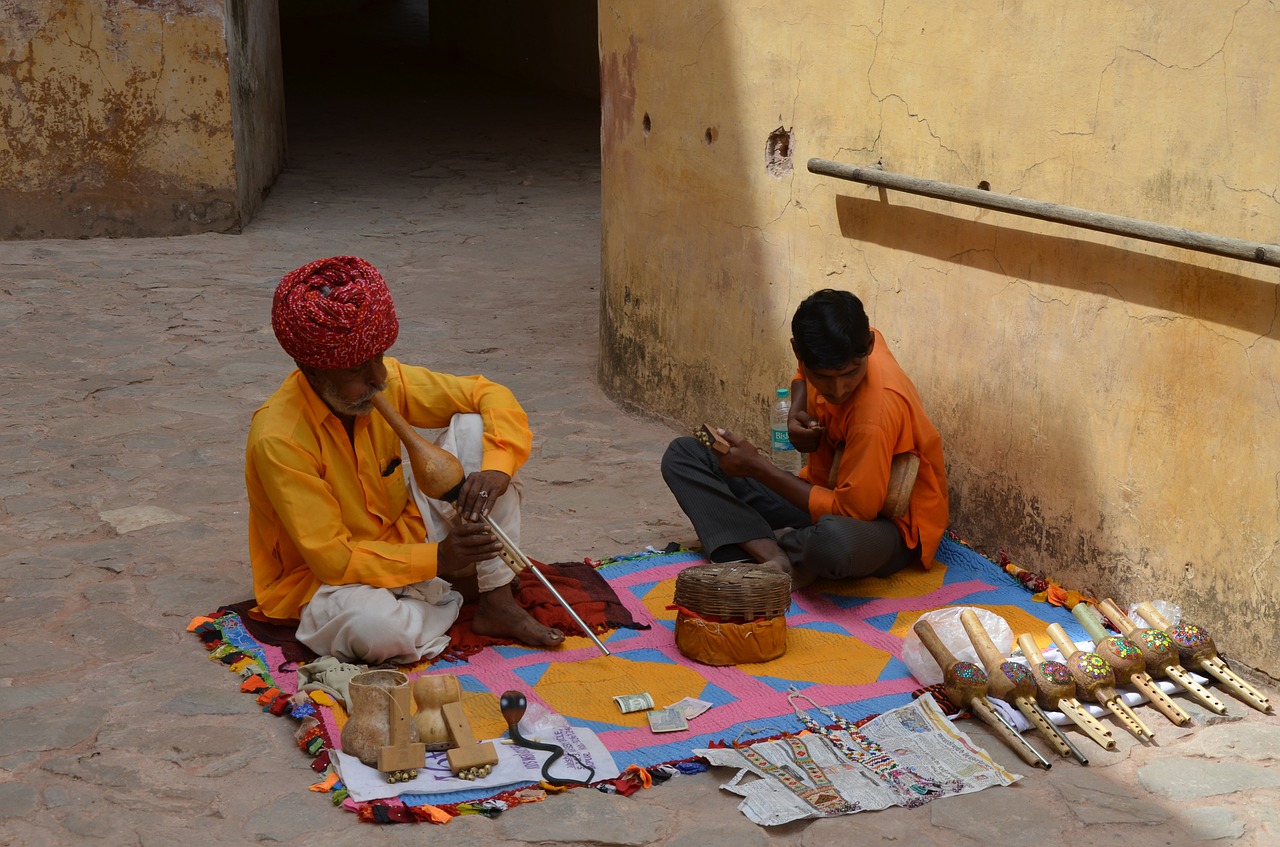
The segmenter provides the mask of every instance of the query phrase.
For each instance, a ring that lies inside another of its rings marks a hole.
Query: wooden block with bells
[[[451,770],[454,774],[468,778],[475,778],[487,774],[498,761],[496,747],[490,742],[477,743],[472,733],[471,727],[460,702],[447,702],[440,707],[451,739],[455,746],[447,751],[446,756]]]
[[[406,684],[388,690],[392,705],[389,711],[390,730],[389,743],[380,748],[377,760],[377,770],[388,774],[388,782],[393,783],[411,780],[417,776],[418,769],[424,766],[426,749],[424,744],[409,741],[411,713],[410,704],[410,689]]]
[[[706,424],[702,424],[694,433],[697,440],[705,446],[710,448],[715,452],[722,455],[730,452],[731,446],[728,441],[719,434],[716,429]]]

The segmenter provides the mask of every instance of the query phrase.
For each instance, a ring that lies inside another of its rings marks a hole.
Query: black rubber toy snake
[[[596,774],[593,769],[571,754],[571,758],[588,771],[588,776],[586,780],[556,778],[549,775],[549,770],[552,764],[565,755],[565,751],[561,746],[529,740],[521,735],[518,725],[527,710],[527,700],[525,695],[519,691],[509,690],[500,697],[501,712],[509,727],[509,737],[516,745],[531,749],[552,752],[551,757],[543,764],[541,773],[544,781],[551,785],[587,785]]]

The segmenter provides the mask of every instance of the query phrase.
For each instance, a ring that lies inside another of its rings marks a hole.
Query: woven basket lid
[[[790,578],[787,574],[750,564],[708,564],[689,567],[677,576],[674,597],[674,603],[700,615],[749,620],[783,617],[790,606]]]

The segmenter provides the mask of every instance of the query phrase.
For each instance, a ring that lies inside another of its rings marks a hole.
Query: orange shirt
[[[823,441],[799,475],[813,484],[807,505],[814,520],[831,513],[870,521],[876,518],[887,496],[892,456],[902,453],[915,453],[921,462],[907,513],[895,522],[909,547],[919,544],[924,567],[929,567],[949,521],[949,507],[941,438],[925,413],[916,388],[894,358],[881,334],[874,329],[876,339],[865,377],[849,400],[837,407],[831,404],[810,384],[806,384],[808,414],[825,427]],[[827,487],[837,445],[846,445],[834,489]],[[794,379],[804,379],[799,371]]]
[[[402,454],[401,442],[378,413],[356,418],[353,445],[341,422],[317,395],[300,371],[295,370],[253,416],[246,449],[246,484],[249,502],[249,544],[257,611],[272,619],[294,619],[322,584],[364,584],[391,589],[427,580],[436,575],[437,545],[425,543],[425,524],[407,487],[401,464],[386,472]],[[514,474],[528,458],[532,441],[526,414],[509,390],[480,376],[457,377],[403,364],[387,356],[383,361],[388,373],[386,395],[412,425],[429,429],[446,427],[454,413],[477,412],[485,419],[483,468]]]

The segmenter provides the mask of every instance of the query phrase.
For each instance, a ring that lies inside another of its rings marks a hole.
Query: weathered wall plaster
[[[849,2],[692,0],[679,7],[600,0],[602,97],[602,382],[622,402],[690,424],[706,419],[763,437],[768,396],[792,374],[788,322],[796,303],[818,287],[845,287],[857,293],[918,386],[945,440],[955,529],[981,550],[1118,601],[1171,598],[1216,635],[1220,649],[1273,675],[1280,675],[1280,644],[1270,637],[1280,617],[1280,442],[1271,437],[1280,411],[1277,269],[863,186],[808,173],[807,159],[820,157],[1001,192],[1260,242],[1275,242],[1279,214],[1273,141],[1280,124],[1272,46],[1280,35],[1280,16],[1273,2],[1203,3],[1171,15],[1092,0],[1078,4]],[[769,139],[788,132],[792,168],[786,171]]]
[[[264,95],[263,83],[280,84],[278,71],[237,68],[237,89],[233,96],[228,58],[227,0],[156,0],[147,3],[109,0],[0,0],[0,238],[166,235],[239,229],[246,217],[246,198],[258,195],[279,170],[284,147],[273,138],[252,138],[255,131],[236,126],[237,120],[261,120],[273,99],[282,109],[283,95]],[[237,20],[259,31],[243,28],[242,59],[255,60],[267,51],[276,4],[229,0],[241,12]],[[237,131],[246,145],[237,161]]]

